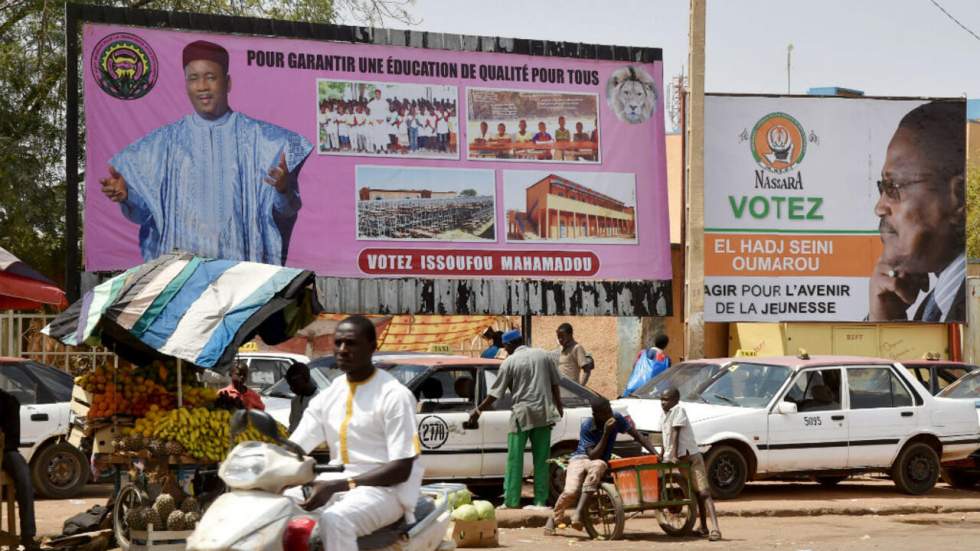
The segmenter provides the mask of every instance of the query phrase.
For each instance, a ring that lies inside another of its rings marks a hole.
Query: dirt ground
[[[725,543],[717,544],[695,539],[677,539],[666,536],[650,515],[629,519],[626,525],[626,539],[618,542],[592,542],[570,528],[562,536],[545,538],[540,530],[547,515],[519,510],[497,512],[501,527],[501,545],[509,549],[535,551],[570,547],[585,550],[593,549],[607,551],[649,549],[652,544],[669,544],[676,549],[787,550],[791,551],[858,550],[880,549],[889,551],[938,549],[943,551],[980,550],[980,490],[956,490],[942,483],[924,496],[909,496],[898,492],[890,481],[861,476],[830,489],[810,482],[774,482],[750,483],[740,498],[717,503]],[[38,500],[36,508],[39,535],[48,536],[60,533],[65,519],[94,505],[105,505],[112,485],[90,485],[79,498],[68,500]]]
[[[876,550],[899,551],[923,551],[933,549],[945,551],[974,551],[980,547],[980,513],[948,513],[926,515],[781,517],[771,518],[722,518],[720,523],[724,541],[714,542],[693,538],[674,538],[664,535],[653,519],[641,518],[627,521],[625,539],[618,541],[590,541],[571,529],[558,536],[543,536],[541,528],[505,529],[500,530],[500,545],[511,551],[539,551],[543,549],[565,549],[615,551],[662,549],[748,551],[772,550],[801,551],[861,551]]]

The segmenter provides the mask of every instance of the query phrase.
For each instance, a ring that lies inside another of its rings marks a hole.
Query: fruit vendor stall
[[[70,440],[91,442],[94,466],[116,471],[116,490],[110,500],[115,538],[122,549],[155,549],[154,541],[165,541],[178,547],[200,517],[201,509],[224,490],[216,475],[217,465],[237,441],[265,439],[253,428],[231,440],[229,422],[231,412],[216,403],[216,391],[201,384],[201,372],[206,369],[226,373],[240,345],[258,335],[267,343],[283,342],[313,319],[313,273],[303,270],[245,262],[204,259],[185,254],[171,254],[127,271],[95,287],[42,331],[68,345],[104,345],[124,359],[115,366],[100,366],[76,378],[72,402],[75,419]]]

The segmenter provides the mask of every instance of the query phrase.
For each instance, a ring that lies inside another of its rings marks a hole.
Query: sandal
[[[717,541],[721,540],[721,535],[720,531],[716,530],[711,530],[709,533],[708,537],[709,541]]]

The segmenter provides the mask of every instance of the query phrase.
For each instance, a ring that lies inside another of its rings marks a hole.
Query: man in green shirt
[[[513,400],[508,438],[508,451],[504,484],[504,504],[499,508],[514,509],[520,505],[524,452],[527,443],[530,438],[534,468],[534,503],[524,508],[531,510],[549,510],[546,504],[549,494],[549,470],[547,462],[550,456],[550,439],[552,426],[564,416],[559,391],[560,376],[552,355],[543,350],[525,346],[521,333],[515,329],[503,334],[502,341],[509,355],[500,366],[497,377],[484,400],[470,414],[469,424],[475,424],[482,412],[509,391]]]

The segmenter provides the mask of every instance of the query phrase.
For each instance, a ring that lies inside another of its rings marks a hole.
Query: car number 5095
[[[821,417],[817,416],[804,416],[803,418],[805,426],[822,426],[822,421]]]

